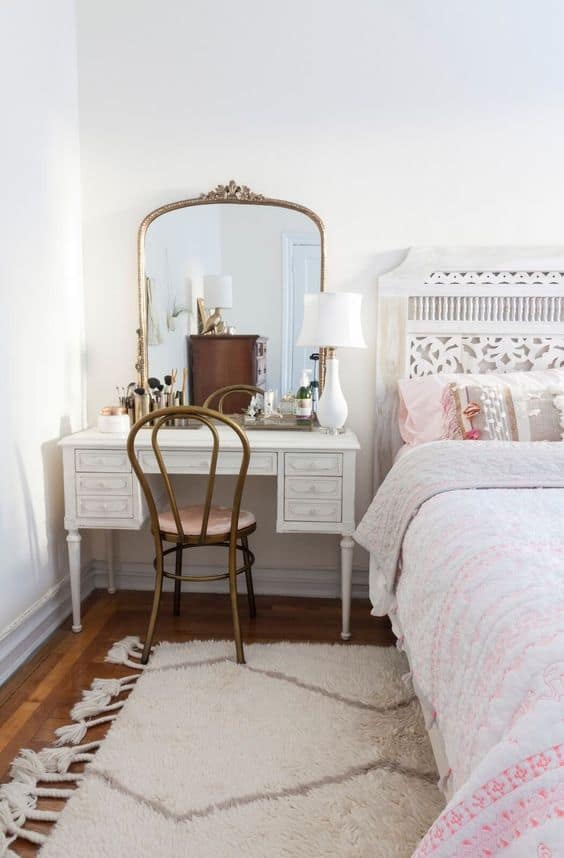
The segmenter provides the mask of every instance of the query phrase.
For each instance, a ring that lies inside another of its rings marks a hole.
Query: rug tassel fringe
[[[139,662],[131,661],[131,658],[140,658],[143,647],[138,637],[128,636],[114,644],[105,658],[105,662],[122,665],[141,670],[145,669],[145,665],[140,664]]]
[[[9,847],[12,842],[16,839],[14,835],[8,839],[4,833],[0,830],[0,858],[19,858]]]
[[[108,701],[112,698],[107,695],[99,696],[95,694],[93,698],[81,701],[74,706],[70,714],[71,719],[75,721],[83,721],[87,718],[100,715],[103,713],[113,712],[118,710],[123,707],[125,701],[121,701],[111,704]]]
[[[46,836],[35,831],[24,829],[23,826],[28,820],[54,822],[59,818],[59,813],[52,811],[43,811],[35,810],[34,806],[38,797],[33,795],[31,789],[26,790],[26,784],[7,784],[0,788],[3,793],[10,787],[24,787],[21,792],[12,789],[10,800],[3,795],[0,799],[0,858],[17,858],[16,854],[8,847],[18,838],[23,838],[36,845],[41,845],[46,841]]]
[[[11,814],[9,810],[5,813],[2,808],[3,802],[0,802],[0,858],[18,858],[17,854],[8,847],[18,838],[24,839],[35,845],[40,846],[44,844],[47,838],[44,834],[31,830],[27,830],[21,827],[26,822],[25,818],[21,814],[17,816],[17,819],[12,819]],[[10,814],[10,819],[5,819],[6,814]]]
[[[100,740],[80,744],[91,727],[113,722],[126,701],[122,700],[111,703],[112,699],[133,690],[144,666],[130,659],[139,659],[143,648],[139,637],[129,636],[113,645],[106,658],[106,662],[128,666],[140,672],[133,675],[112,679],[95,678],[90,688],[82,693],[82,700],[71,709],[72,724],[56,729],[56,746],[38,751],[23,748],[10,766],[11,781],[0,786],[0,858],[19,858],[10,846],[20,837],[37,846],[44,845],[47,835],[24,827],[27,821],[38,822],[57,822],[60,811],[38,809],[38,799],[57,799],[66,800],[73,795],[75,786],[83,777],[83,772],[70,772],[69,768],[75,763],[90,763],[101,744]],[[73,783],[73,788],[63,788],[50,784]],[[41,782],[48,786],[37,786]]]
[[[124,683],[117,679],[115,680],[95,680],[92,688],[83,692],[81,701],[75,705],[71,711],[71,719],[78,721],[99,714],[107,708],[111,700],[122,693],[131,691],[135,686],[135,682],[128,682]]]
[[[86,722],[82,720],[74,724],[67,725],[56,730],[55,732],[57,739],[55,744],[60,747],[67,744],[74,745],[79,745],[82,740],[86,735],[88,728],[110,722],[116,719],[118,712]]]
[[[134,682],[138,679],[140,674],[135,674],[124,677],[120,679],[103,679],[95,678],[92,684],[92,691],[103,692],[110,694],[112,697],[117,696],[123,691],[128,690],[132,690],[134,686]]]
[[[37,798],[52,798],[69,799],[75,790],[43,788],[27,783],[14,781],[0,786],[0,800],[5,801],[12,813],[22,814],[28,819],[38,821],[56,821],[59,815],[58,811],[36,809]]]
[[[10,776],[14,781],[35,784],[39,781],[46,782],[75,782],[83,778],[81,773],[69,773],[68,770],[73,763],[83,763],[90,762],[94,756],[90,751],[96,750],[101,742],[93,742],[83,746],[72,748],[51,748],[37,752],[24,748],[12,763],[10,769]]]

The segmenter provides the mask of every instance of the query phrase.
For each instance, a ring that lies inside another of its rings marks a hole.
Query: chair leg
[[[151,649],[155,628],[159,610],[163,583],[163,558],[162,551],[157,553],[156,564],[156,572],[154,596],[152,609],[141,659],[141,664],[147,664]]]
[[[182,582],[176,578],[174,585],[174,591],[173,614],[175,616],[180,616],[181,592],[181,586]],[[182,574],[182,567],[183,549],[181,545],[179,545],[176,550],[176,559],[175,574],[178,576]]]
[[[236,542],[229,546],[229,585],[233,624],[236,649],[236,659],[238,664],[244,664],[245,660],[239,619],[237,593],[237,569]]]
[[[247,536],[243,536],[241,539],[245,564],[245,572],[250,618],[256,618],[256,606],[253,581],[252,572],[252,565]]]

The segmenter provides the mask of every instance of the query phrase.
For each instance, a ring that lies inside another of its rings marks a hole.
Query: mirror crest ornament
[[[199,198],[201,200],[210,200],[218,202],[223,202],[231,200],[250,201],[256,202],[265,199],[264,195],[255,193],[247,185],[238,185],[233,179],[226,185],[217,185],[216,188],[210,191],[206,194],[202,193]]]
[[[310,219],[319,231],[320,253],[320,291],[324,291],[325,263],[325,229],[321,218],[312,210],[298,203],[269,197],[252,191],[249,187],[230,180],[226,185],[219,184],[211,190],[198,196],[166,204],[155,209],[145,216],[139,228],[137,241],[139,326],[136,330],[137,338],[137,357],[135,365],[139,386],[146,388],[148,376],[148,330],[147,307],[147,278],[145,268],[145,242],[147,230],[156,219],[167,213],[184,208],[217,204],[248,205],[254,206],[277,207],[301,213]],[[322,388],[325,376],[325,353],[321,348],[319,366],[319,381]]]

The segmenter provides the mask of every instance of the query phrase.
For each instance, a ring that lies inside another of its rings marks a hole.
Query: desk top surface
[[[247,435],[252,450],[297,450],[323,452],[354,450],[360,449],[360,445],[355,433],[348,429],[339,434],[328,434],[319,429],[310,431],[294,430],[250,430]],[[102,433],[94,427],[65,436],[59,443],[62,447],[81,448],[125,448],[128,437],[127,433]],[[205,449],[211,447],[211,434],[205,427],[197,430],[177,429],[163,429],[159,434],[159,442],[162,449]],[[221,449],[240,449],[240,441],[228,427],[218,426]],[[151,447],[151,428],[140,431],[136,441],[136,447]]]

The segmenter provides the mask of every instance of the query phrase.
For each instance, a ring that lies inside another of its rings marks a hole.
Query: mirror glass
[[[187,401],[201,406],[205,393],[227,384],[255,384],[283,395],[298,389],[304,369],[312,369],[311,348],[299,348],[295,344],[303,319],[303,297],[306,292],[318,292],[321,287],[321,237],[317,224],[304,213],[276,205],[218,203],[194,205],[166,212],[150,223],[145,236],[144,259],[146,306],[147,377],[163,378],[173,370],[177,371],[176,389],[181,389],[184,368],[187,380]],[[202,316],[197,304],[204,310],[203,319],[215,332],[202,336]]]

